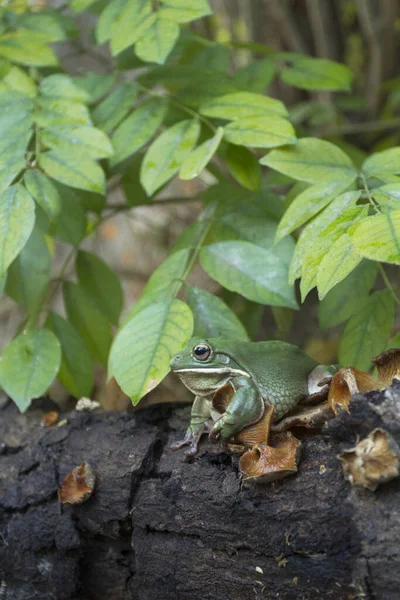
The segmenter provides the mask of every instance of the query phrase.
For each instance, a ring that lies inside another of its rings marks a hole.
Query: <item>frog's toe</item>
[[[183,440],[181,440],[170,445],[170,449],[174,451],[179,450],[186,446],[190,446],[186,453],[189,457],[195,455],[198,451],[198,447],[200,439],[203,434],[207,433],[209,425],[205,424],[195,432],[189,427]]]
[[[301,453],[301,442],[288,432],[271,435],[271,445],[260,444],[255,446],[243,454],[240,459],[239,465],[241,473],[245,479],[250,479],[260,482],[264,482],[271,481],[282,478],[297,472]]]
[[[337,414],[342,410],[349,412],[349,408],[352,395],[358,392],[367,392],[379,388],[381,384],[368,374],[354,367],[342,367],[334,376],[330,384],[328,402],[335,414]]]

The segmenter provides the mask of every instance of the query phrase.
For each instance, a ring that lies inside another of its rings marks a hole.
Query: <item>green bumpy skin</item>
[[[171,360],[171,369],[178,374],[184,384],[196,397],[193,405],[191,423],[187,436],[194,436],[211,417],[215,422],[211,435],[221,434],[223,438],[228,438],[245,427],[257,421],[262,415],[266,404],[274,405],[274,420],[280,419],[309,394],[309,375],[319,364],[296,346],[281,341],[255,342],[245,342],[220,338],[204,340],[192,338],[182,352]],[[213,411],[212,400],[216,391],[226,384],[230,385],[235,392],[226,411],[222,416]],[[196,356],[195,351],[199,346],[209,347],[210,352],[207,358]]]

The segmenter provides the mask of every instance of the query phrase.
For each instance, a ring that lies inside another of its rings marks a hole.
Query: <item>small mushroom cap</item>
[[[373,491],[377,489],[378,486],[399,476],[400,470],[400,449],[390,434],[383,429],[377,428],[370,433],[366,438],[362,440],[353,448],[342,452],[339,457],[341,461],[345,475],[352,485],[362,486]]]
[[[301,452],[301,442],[294,437],[289,431],[284,433],[274,434],[271,441],[273,445],[269,446],[262,444],[258,445],[244,453],[240,459],[239,464],[240,470],[243,476],[247,479],[255,479],[259,482],[264,482],[271,481],[282,478],[297,472],[297,467]]]
[[[75,468],[66,476],[62,485],[58,490],[59,503],[79,504],[85,502],[92,495],[95,484],[95,474],[89,463],[84,462]]]
[[[400,379],[400,349],[395,348],[386,351],[377,356],[372,359],[373,364],[375,364],[377,368],[379,377],[384,385],[388,386],[392,383],[393,379]]]

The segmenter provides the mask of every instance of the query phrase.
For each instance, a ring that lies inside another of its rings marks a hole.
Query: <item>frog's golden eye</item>
[[[211,353],[211,349],[208,345],[204,344],[197,344],[193,349],[193,354],[197,360],[204,361],[206,361],[209,357]]]

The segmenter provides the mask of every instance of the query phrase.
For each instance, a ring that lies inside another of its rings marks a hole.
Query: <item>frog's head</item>
[[[170,361],[170,365],[172,370],[177,373],[183,382],[189,390],[198,395],[204,395],[212,393],[228,382],[234,374],[238,372],[238,366],[228,353],[221,351],[221,340],[219,340],[218,349],[217,349],[213,339],[204,339],[192,338],[184,349]]]

